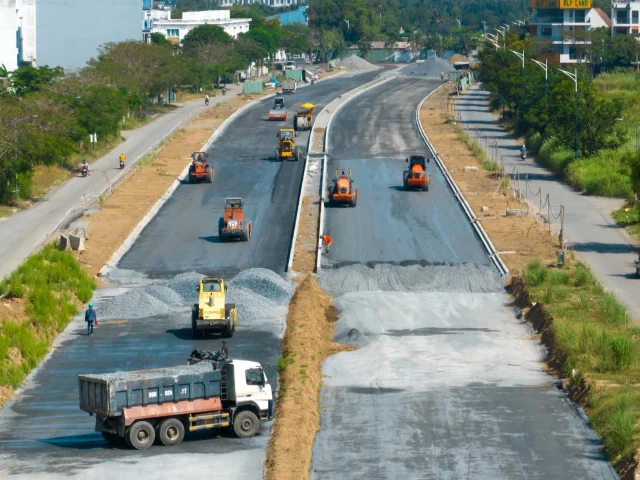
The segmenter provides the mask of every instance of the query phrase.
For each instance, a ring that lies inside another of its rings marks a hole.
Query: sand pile
[[[340,61],[340,66],[344,68],[348,71],[368,71],[373,70],[379,68],[374,65],[363,59],[354,54]]]

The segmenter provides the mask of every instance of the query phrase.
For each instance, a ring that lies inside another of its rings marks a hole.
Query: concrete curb
[[[187,176],[190,165],[187,165],[165,193],[156,203],[136,226],[119,248],[102,268],[99,273],[100,276],[105,275],[109,270],[117,265],[125,254],[129,251],[135,241],[142,231],[151,221]],[[220,134],[225,130],[232,121],[249,108],[260,102],[277,95],[274,93],[252,101],[244,105],[226,119],[220,126],[202,146],[202,150],[206,151]]]
[[[378,76],[375,80],[346,93],[356,92],[337,105],[331,113],[324,135],[324,148],[323,165],[321,182],[321,193],[319,225],[317,243],[318,241],[316,261],[316,273],[319,273],[321,269],[322,243],[322,237],[324,232],[325,208],[323,195],[326,189],[326,181],[327,155],[329,151],[329,134],[332,120],[342,107],[361,94],[370,89],[381,85],[396,78],[396,76],[382,77]],[[330,107],[330,103],[325,109]]]
[[[502,277],[509,276],[509,270],[503,261],[495,248],[486,232],[480,223],[449,172],[430,142],[424,130],[420,121],[420,112],[424,103],[430,96],[438,91],[442,86],[429,93],[419,104],[415,113],[415,122],[420,135],[428,149],[435,159],[438,166],[443,174],[455,196],[459,201],[464,211],[488,253],[490,258],[498,269]]]

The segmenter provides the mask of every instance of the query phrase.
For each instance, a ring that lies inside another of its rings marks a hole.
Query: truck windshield
[[[218,283],[207,283],[203,284],[203,291],[206,292],[220,292],[221,290],[221,285]]]
[[[263,371],[259,368],[253,368],[247,370],[245,374],[246,376],[246,381],[247,385],[263,385]]]

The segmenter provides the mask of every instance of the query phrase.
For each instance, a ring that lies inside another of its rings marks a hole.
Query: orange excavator
[[[189,183],[197,183],[204,180],[207,183],[212,183],[214,172],[213,168],[208,163],[208,154],[205,152],[194,152],[192,155],[192,163],[189,169]]]
[[[336,169],[333,187],[329,188],[327,193],[329,205],[347,205],[351,207],[356,207],[358,195],[358,190],[353,188],[353,182],[351,169],[348,170],[348,175],[346,175],[344,169],[339,176],[338,173],[338,169]]]
[[[226,242],[232,239],[236,238],[242,241],[247,241],[251,238],[252,232],[252,223],[250,219],[244,216],[244,210],[243,212],[244,203],[242,198],[237,197],[235,198],[225,198],[225,207],[223,216],[219,220],[219,238],[221,242]]]
[[[406,159],[406,162],[409,163],[409,170],[405,170],[403,174],[403,186],[405,190],[415,189],[419,189],[427,192],[432,181],[432,177],[426,170],[425,160],[429,164],[430,159],[423,156],[414,155]]]

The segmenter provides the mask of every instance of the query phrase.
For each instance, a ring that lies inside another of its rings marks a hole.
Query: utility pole
[[[575,97],[575,134],[574,157],[575,161],[578,159],[579,143],[579,130],[578,107],[578,86],[577,67],[574,73],[569,72],[561,69],[557,69],[561,72],[566,75],[574,81],[575,89],[574,87]]]
[[[523,49],[522,53],[516,52],[518,51],[509,50],[516,55],[521,59],[522,63],[521,73],[522,79],[522,95],[520,113],[521,115],[521,119],[523,119],[524,115],[525,88],[524,84],[525,80],[524,81],[525,69],[525,50]]]
[[[545,99],[547,98],[548,94],[548,59],[545,59],[545,63],[540,62],[534,59],[530,59],[535,63],[538,64],[540,67],[544,69],[545,73]]]

